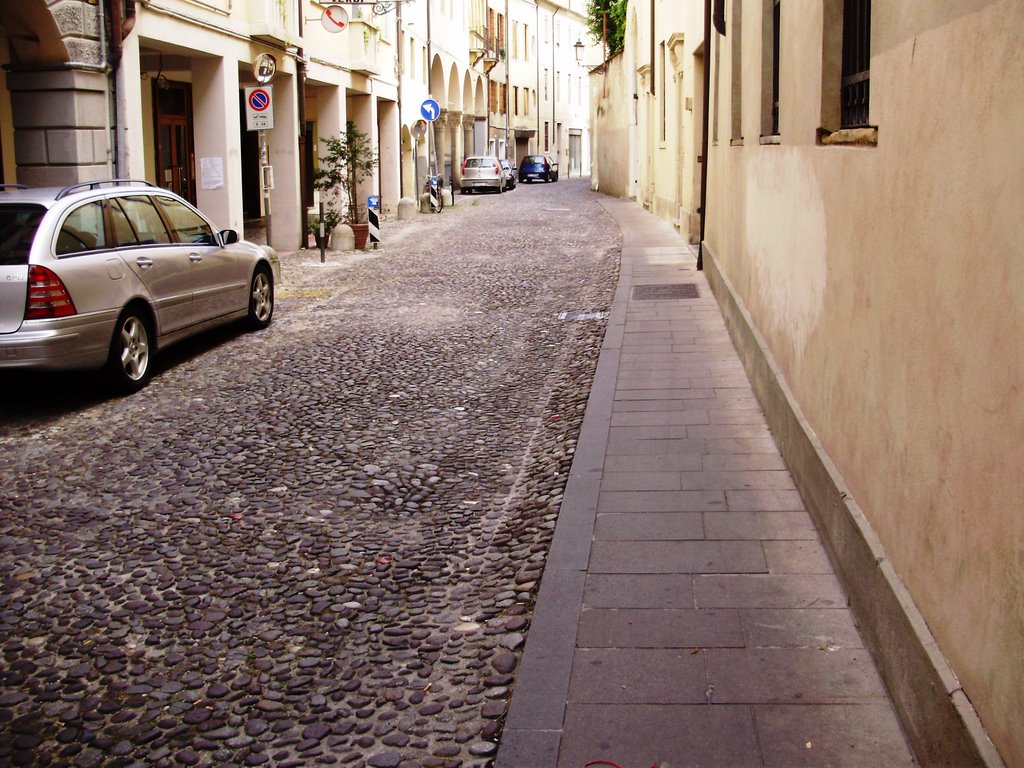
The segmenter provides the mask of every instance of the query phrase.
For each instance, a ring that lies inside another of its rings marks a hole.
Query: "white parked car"
[[[471,191],[483,189],[502,193],[507,185],[506,174],[497,157],[491,156],[469,156],[463,161],[462,168],[461,193],[466,194]]]
[[[31,368],[49,370],[105,369],[116,389],[127,393],[142,388],[151,377],[153,353],[167,345],[217,325],[243,319],[252,330],[270,325],[274,308],[275,261],[267,248],[239,239],[235,230],[217,230],[207,218],[178,195],[142,181],[108,180],[76,184],[62,188],[29,188],[3,184],[0,192],[0,368]]]

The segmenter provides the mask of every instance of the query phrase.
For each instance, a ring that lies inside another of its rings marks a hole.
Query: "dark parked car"
[[[538,154],[536,155],[528,155],[524,157],[519,167],[518,176],[520,182],[531,182],[537,180],[548,182],[558,180],[558,165],[549,154]]]
[[[0,368],[27,368],[51,370],[105,369],[114,387],[126,393],[140,389],[150,380],[153,354],[172,343],[211,327],[242,319],[254,330],[270,325],[274,307],[275,259],[267,248],[240,239],[233,229],[217,230],[209,220],[185,200],[167,190],[138,181],[108,180],[75,184],[64,188],[25,188],[18,185],[0,185],[0,348]]]

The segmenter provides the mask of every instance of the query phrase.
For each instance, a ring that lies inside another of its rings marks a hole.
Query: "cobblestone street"
[[[349,254],[303,251],[283,258],[274,323],[263,333],[215,332],[167,351],[150,386],[132,397],[111,399],[91,377],[5,375],[0,418],[0,574],[0,765],[101,766],[489,766],[497,745],[604,331],[600,318],[558,318],[561,312],[597,313],[608,308],[615,286],[620,236],[585,179],[564,179],[499,195],[459,196],[442,214],[382,222],[382,249]]]

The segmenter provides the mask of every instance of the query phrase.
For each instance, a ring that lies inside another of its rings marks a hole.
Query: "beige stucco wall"
[[[1024,482],[1024,264],[1020,257],[1024,233],[1024,57],[1021,44],[1024,5],[1016,0],[974,0],[955,5],[876,0],[872,5],[871,122],[878,127],[878,147],[817,146],[814,135],[821,122],[822,6],[808,3],[799,14],[783,12],[780,144],[760,144],[761,9],[758,3],[744,4],[743,143],[738,147],[721,140],[710,152],[707,240],[769,346],[805,415],[875,530],[1006,763],[1024,766]],[[722,99],[719,128],[728,136],[729,100]],[[722,55],[721,83],[731,82],[728,56]]]
[[[700,154],[703,77],[703,6],[698,3],[671,3],[660,0],[654,9],[653,32],[650,4],[631,2],[627,13],[626,48],[591,74],[593,149],[592,187],[613,196],[632,196],[641,204],[676,227],[684,238],[696,243],[699,234]]]
[[[703,41],[703,3],[657,3],[652,23],[650,3],[632,2],[627,15],[625,66],[629,70],[637,96],[635,114],[636,199],[659,217],[673,224],[684,238],[696,244],[699,234],[699,165],[703,76],[701,48]]]
[[[592,156],[592,186],[605,194],[621,197],[628,196],[630,171],[629,166],[630,154],[629,125],[632,88],[625,69],[623,56],[619,55],[608,61],[604,68],[592,72],[589,79],[590,84],[591,122],[593,133]]]

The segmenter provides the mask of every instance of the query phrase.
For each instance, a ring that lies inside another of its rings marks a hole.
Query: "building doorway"
[[[580,129],[570,129],[569,136],[569,171],[568,176],[576,175],[579,176],[582,174],[582,133]]]
[[[192,203],[196,204],[196,190],[194,174],[194,142],[192,120],[192,94],[190,85],[159,78],[154,82],[154,102],[156,114],[156,163],[159,185],[174,192]]]

